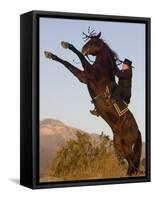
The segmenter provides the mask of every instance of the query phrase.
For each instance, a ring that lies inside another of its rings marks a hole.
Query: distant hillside
[[[69,140],[71,139],[75,140],[77,139],[76,135],[77,131],[83,132],[86,133],[86,132],[76,128],[71,127],[66,125],[60,121],[53,119],[46,119],[40,122],[40,174],[41,176],[45,176],[48,172],[48,171],[55,156],[57,151]],[[99,135],[95,134],[90,134],[91,138],[93,141],[93,143],[97,143],[96,144],[100,142]]]
[[[76,137],[77,132],[80,132],[85,133],[90,136],[90,139],[93,145],[96,146],[101,143],[101,136],[97,134],[89,134],[82,130],[68,126],[62,122],[54,119],[46,119],[42,121],[40,121],[40,177],[43,177],[48,175],[49,174],[49,170],[51,166],[52,162],[55,157],[57,152],[70,140],[77,140],[77,135]],[[145,144],[143,144],[142,153],[142,159],[145,158]],[[113,142],[109,140],[110,141],[106,144],[109,144]]]

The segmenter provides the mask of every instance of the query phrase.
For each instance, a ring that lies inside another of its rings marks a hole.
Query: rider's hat
[[[129,67],[134,68],[132,65],[132,61],[128,60],[130,59],[125,58],[125,61],[124,59],[123,64],[127,64]]]

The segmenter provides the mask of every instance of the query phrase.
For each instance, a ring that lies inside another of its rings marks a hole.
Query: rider
[[[118,70],[120,69],[116,66],[113,70],[114,74],[119,78],[118,86],[113,90],[111,97],[113,99],[116,101],[123,101],[127,103],[128,105],[130,102],[131,94],[132,78],[132,70],[133,66],[132,65],[132,61],[125,59],[122,63],[122,70]],[[98,111],[97,113],[96,107],[94,110],[90,110],[90,113],[94,115],[99,116]]]
[[[118,85],[114,90],[111,96],[111,98],[115,99],[117,101],[122,101],[124,100],[128,105],[130,102],[131,94],[132,78],[132,70],[133,66],[132,65],[132,61],[131,61],[127,59],[126,58],[123,62],[122,66],[122,70],[118,70],[120,69],[116,66],[117,67],[113,70],[115,74],[119,79]]]

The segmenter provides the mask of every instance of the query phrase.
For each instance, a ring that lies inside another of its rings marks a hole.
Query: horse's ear
[[[100,31],[96,37],[99,38],[101,37],[101,33]]]

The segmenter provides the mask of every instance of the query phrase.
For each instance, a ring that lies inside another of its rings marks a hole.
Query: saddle
[[[113,105],[119,116],[120,117],[125,114],[128,110],[128,106],[125,102],[121,102],[117,101],[119,102],[115,102]]]
[[[128,104],[123,100],[119,101],[114,101],[113,105],[116,111],[119,116],[120,117],[125,114],[128,110]],[[108,94],[108,98],[111,98],[112,94],[112,92],[114,88],[109,88],[109,86],[106,86],[106,92],[104,93]]]
[[[115,100],[111,98],[112,94],[113,87],[107,85],[106,88],[105,92],[99,95],[97,95],[94,99],[93,97],[92,103],[95,103],[93,102],[100,98],[108,99],[109,100],[108,103],[109,101],[112,107],[112,104],[117,113],[119,117],[123,116],[128,110],[128,105],[124,100],[118,101]],[[90,110],[90,113],[96,116],[99,116],[99,112],[98,114],[96,107],[94,110]]]

